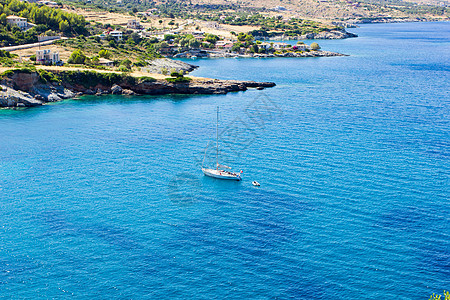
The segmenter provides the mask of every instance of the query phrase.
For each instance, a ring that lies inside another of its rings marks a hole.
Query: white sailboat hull
[[[229,180],[233,180],[238,181],[242,180],[240,173],[235,173],[227,171],[214,169],[202,168],[204,175],[215,178],[220,179]]]

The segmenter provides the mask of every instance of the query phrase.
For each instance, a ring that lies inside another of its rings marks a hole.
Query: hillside
[[[53,35],[60,34],[68,36],[72,36],[87,33],[87,31],[84,17],[70,12],[63,11],[59,9],[16,0],[0,0],[0,46],[5,46],[25,44],[38,42],[38,35],[42,34],[49,35]],[[28,26],[26,30],[20,28],[14,24],[8,23],[7,16],[16,16],[25,18]]]
[[[285,18],[294,17],[305,19],[327,21],[343,21],[356,22],[375,20],[391,21],[398,20],[448,20],[450,15],[449,0],[411,0],[417,3],[394,0],[265,0],[243,0],[192,0],[188,1],[174,0],[164,0],[156,2],[150,1],[118,0],[86,0],[87,2],[77,2],[66,0],[66,3],[71,3],[79,7],[102,8],[112,12],[117,11],[135,13],[153,9],[153,14],[158,17],[202,19],[221,22],[221,17],[230,16],[239,16],[244,14],[262,13],[269,16],[283,15]]]

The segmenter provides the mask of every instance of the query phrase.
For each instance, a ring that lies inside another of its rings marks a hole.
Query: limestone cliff
[[[41,105],[49,102],[53,102],[85,94],[95,95],[110,94],[133,95],[192,94],[225,94],[229,92],[245,91],[249,88],[256,88],[261,89],[275,86],[275,83],[271,82],[238,81],[234,80],[202,79],[187,79],[181,82],[170,82],[164,79],[160,80],[156,80],[148,77],[138,78],[115,73],[100,73],[84,71],[82,72],[55,72],[54,77],[57,81],[48,81],[44,83],[42,79],[38,73],[34,72],[16,70],[2,79],[0,86],[0,107],[27,107]]]

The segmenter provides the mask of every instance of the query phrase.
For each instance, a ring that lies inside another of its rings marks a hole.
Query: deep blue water
[[[202,67],[193,73],[197,76],[277,82],[276,88],[212,96],[116,97],[89,97],[26,110],[0,110],[0,298],[60,298],[70,296],[82,298],[246,299],[428,299],[430,295],[450,288],[450,22],[370,25],[350,30],[359,34],[360,38],[337,41],[318,41],[323,49],[341,52],[351,56],[327,58],[227,59],[195,60]],[[212,164],[213,156],[207,144],[215,135],[215,109],[220,107],[222,161],[244,171],[243,182],[225,182],[203,177],[200,167],[206,147],[206,163]],[[260,181],[261,188],[252,187],[251,180]]]

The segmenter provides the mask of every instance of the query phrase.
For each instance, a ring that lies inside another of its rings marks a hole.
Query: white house
[[[273,45],[271,43],[263,42],[257,46],[260,48],[263,48],[267,50]]]
[[[6,18],[8,24],[14,24],[18,26],[21,30],[24,30],[28,28],[28,23],[26,18],[16,16],[12,15]]]
[[[230,43],[233,44],[233,42],[228,40],[219,40],[221,41],[217,41],[215,45],[217,46],[215,47],[224,47],[222,46],[226,45]]]
[[[59,53],[60,52],[53,52],[49,49],[46,49],[42,50],[37,50],[36,53],[36,62],[40,64],[55,64],[59,62],[60,62]]]
[[[286,48],[291,46],[290,44],[284,43],[274,43],[273,45],[274,49],[281,49]]]
[[[108,34],[113,37],[119,41],[122,40],[122,32],[117,30],[113,30],[115,31],[112,31]]]
[[[215,45],[216,47],[216,48],[220,49],[229,50],[233,47],[233,42],[229,41],[217,41]]]
[[[56,7],[58,6],[57,2],[44,0],[41,0],[37,2],[38,4],[43,5],[49,6],[52,7]]]
[[[305,44],[296,44],[298,45],[294,45],[293,47],[297,47],[298,50],[302,50],[303,51],[309,48],[309,46]]]
[[[139,20],[133,19],[127,21],[127,28],[134,29],[140,29],[141,27]]]

